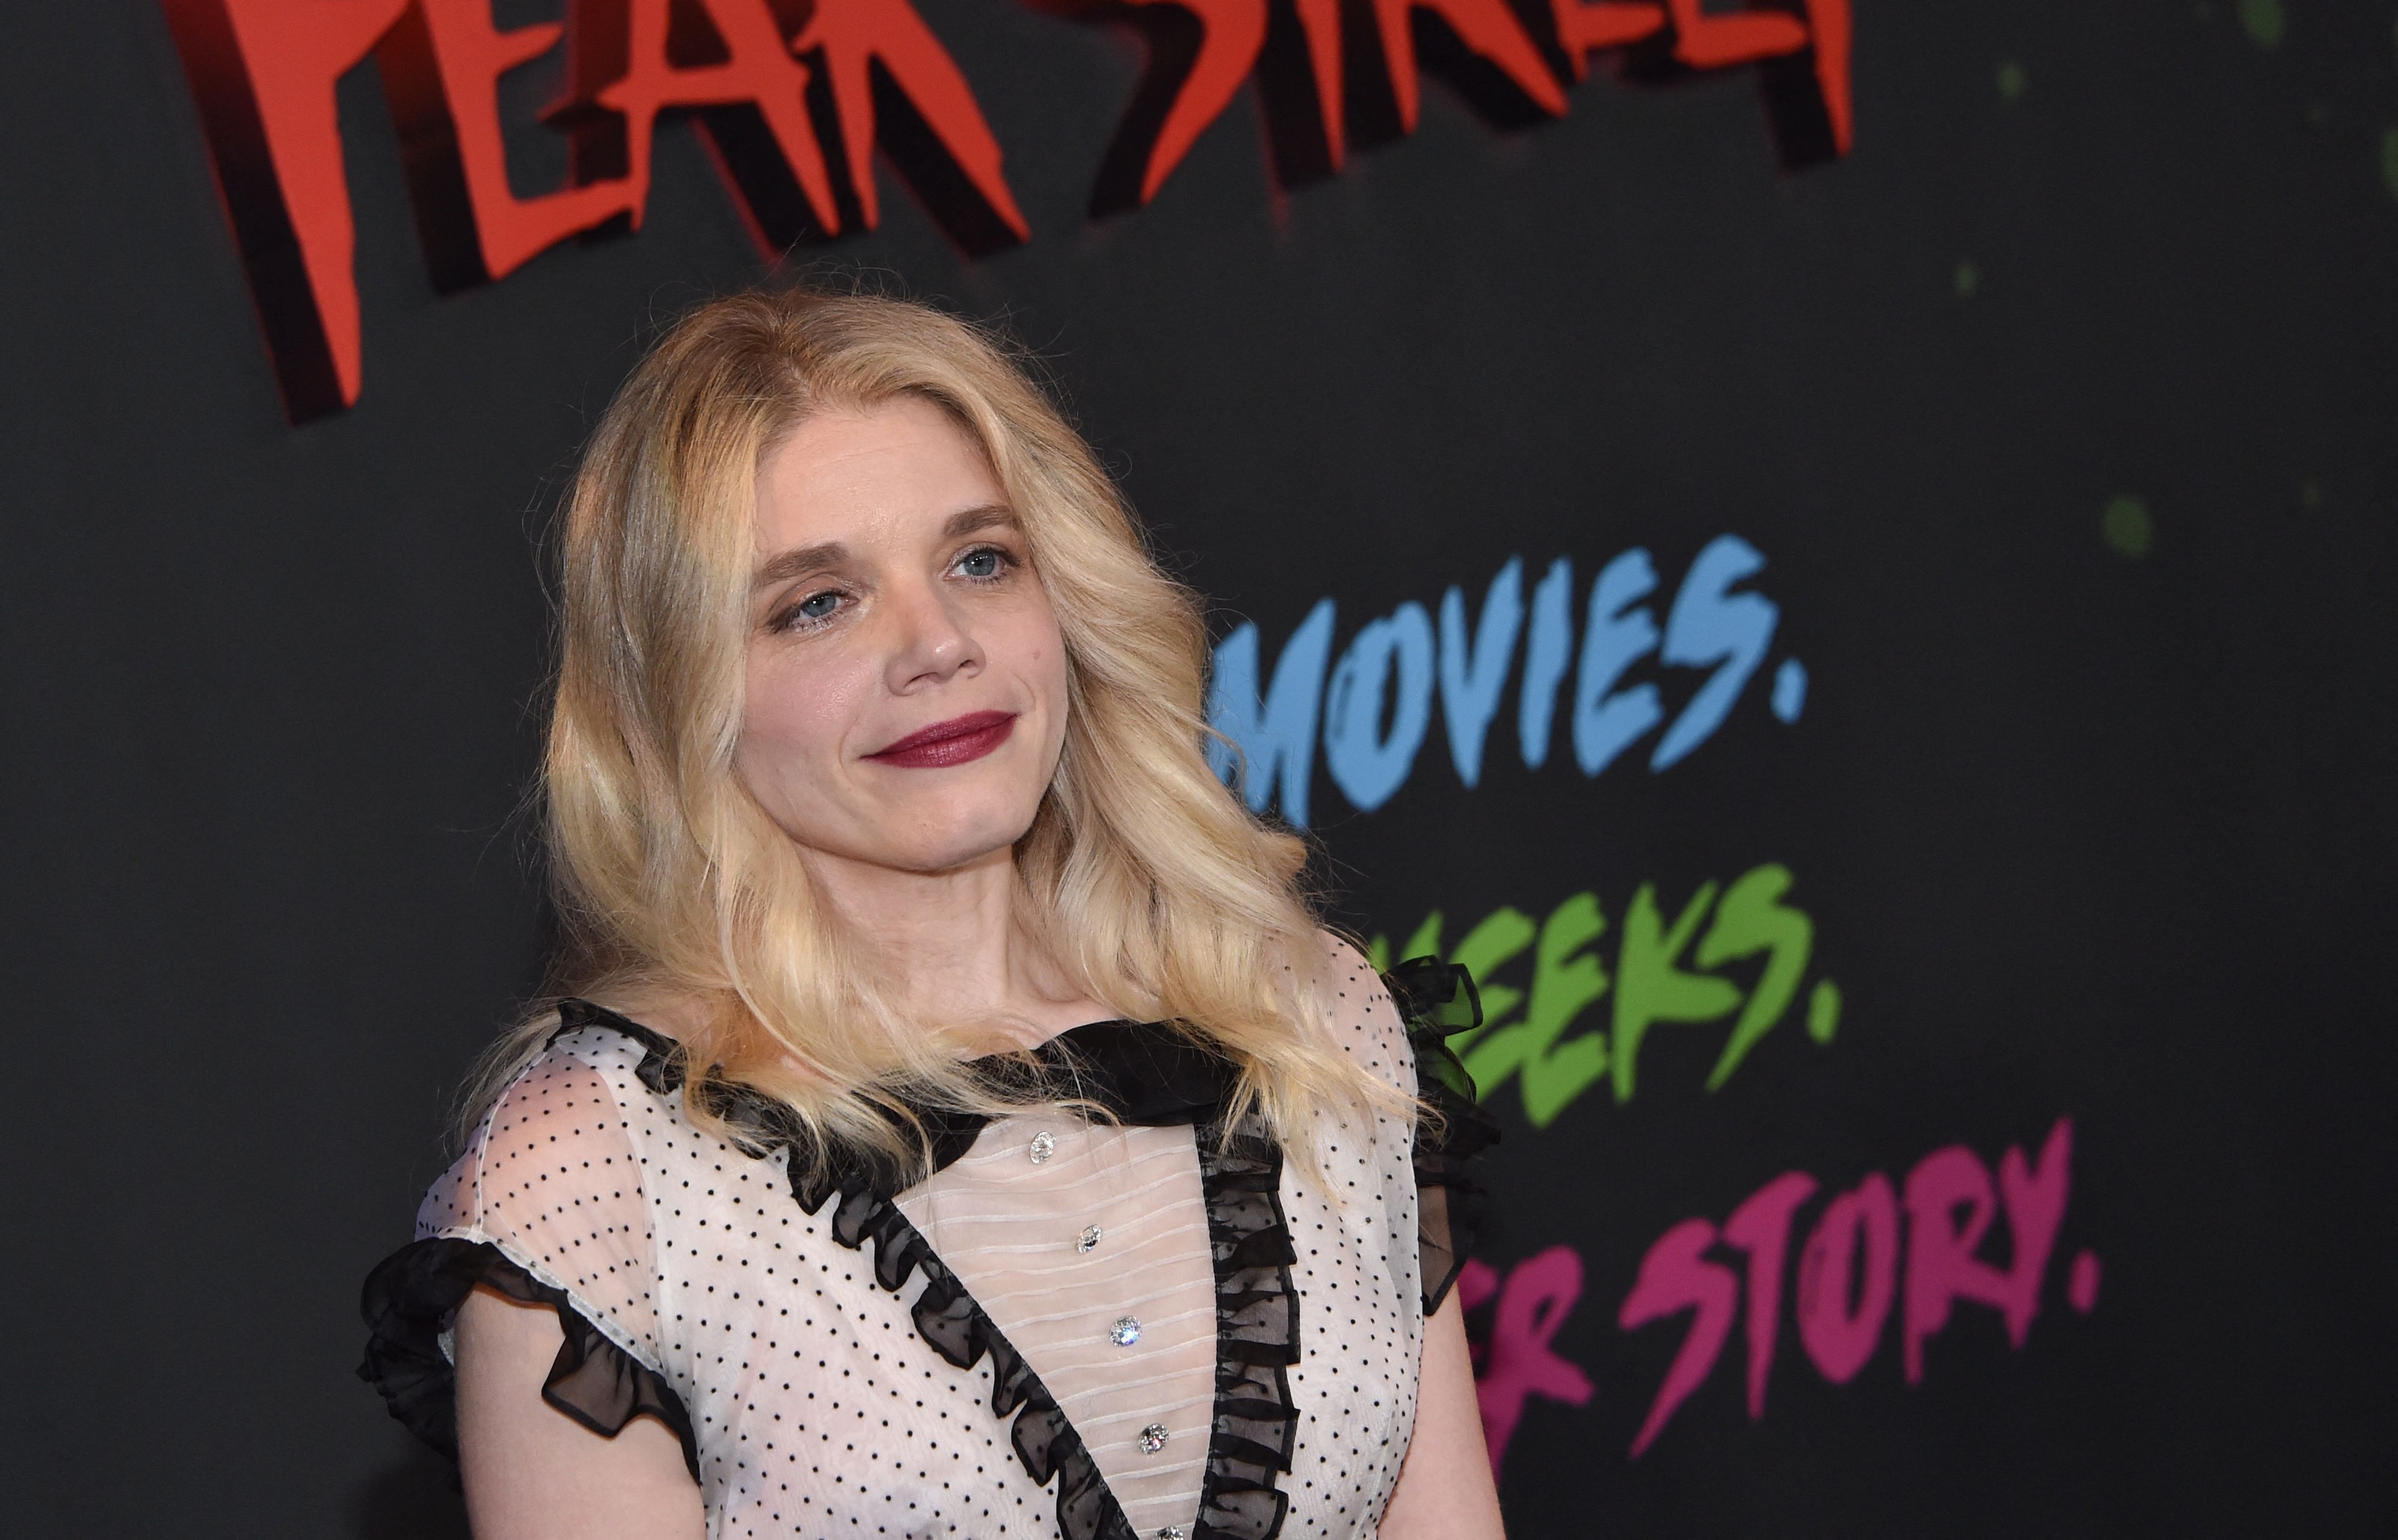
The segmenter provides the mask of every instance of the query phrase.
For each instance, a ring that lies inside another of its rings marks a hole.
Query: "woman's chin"
[[[1006,859],[1030,823],[1006,819],[975,823],[917,837],[882,851],[878,863],[900,871],[930,876],[963,870]]]

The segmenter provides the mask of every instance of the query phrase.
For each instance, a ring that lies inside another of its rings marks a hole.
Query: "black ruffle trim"
[[[1382,976],[1403,1018],[1415,1057],[1419,1096],[1438,1115],[1437,1125],[1420,1120],[1412,1151],[1420,1199],[1419,1241],[1424,1316],[1434,1316],[1471,1253],[1481,1226],[1484,1193],[1464,1172],[1470,1158],[1499,1141],[1500,1127],[1479,1105],[1474,1081],[1444,1038],[1481,1025],[1482,1013],[1474,982],[1465,967],[1422,957],[1403,961]]]
[[[1194,1540],[1273,1540],[1281,1531],[1290,1501],[1275,1481],[1275,1473],[1291,1471],[1299,1419],[1287,1372],[1300,1360],[1299,1298],[1290,1271],[1296,1254],[1278,1197],[1284,1155],[1278,1143],[1246,1127],[1226,1140],[1219,1124],[1199,1129],[1195,1134],[1217,1289],[1217,1394]]]
[[[813,1216],[839,1195],[829,1224],[835,1240],[855,1251],[874,1240],[874,1279],[895,1294],[921,1269],[926,1286],[910,1310],[916,1330],[935,1351],[959,1369],[970,1369],[988,1353],[992,1363],[994,1414],[1016,1414],[1010,1440],[1021,1464],[1039,1485],[1058,1477],[1057,1514],[1064,1540],[1138,1540],[1080,1436],[1040,1379],[894,1201],[892,1171],[860,1158],[815,1159],[809,1133],[786,1106],[733,1083],[711,1082],[703,1090],[711,1112],[724,1119],[749,1154],[761,1158],[786,1150],[794,1199]],[[561,1011],[561,1033],[594,1024],[611,1028],[640,1044],[646,1051],[637,1073],[646,1087],[662,1095],[680,1091],[687,1076],[679,1044],[588,1001],[570,1000]],[[978,1133],[978,1124],[963,1118],[925,1119],[941,1165],[955,1159]]]
[[[1011,1440],[1021,1464],[1039,1485],[1059,1478],[1057,1504],[1060,1533],[1071,1540],[1136,1540],[1134,1532],[1076,1431],[1039,1378],[890,1197],[864,1188],[843,1195],[831,1216],[834,1239],[855,1251],[869,1238],[875,1242],[874,1277],[884,1290],[897,1293],[918,1269],[925,1276],[925,1286],[910,1311],[918,1332],[941,1357],[960,1369],[970,1369],[988,1352],[994,1382],[992,1411],[1003,1418],[1015,1413]],[[795,1182],[794,1196],[807,1208],[810,1196]],[[815,1212],[829,1195],[817,1195]]]
[[[478,1285],[489,1286],[520,1302],[554,1306],[565,1338],[542,1387],[544,1400],[590,1430],[613,1439],[638,1416],[653,1416],[676,1433],[694,1482],[700,1480],[696,1441],[686,1407],[664,1379],[609,1339],[574,1307],[566,1292],[541,1283],[490,1243],[435,1237],[410,1244],[381,1262],[365,1282],[360,1308],[371,1333],[358,1374],[380,1390],[393,1416],[428,1445],[456,1461],[455,1370],[440,1341],[467,1294]]]

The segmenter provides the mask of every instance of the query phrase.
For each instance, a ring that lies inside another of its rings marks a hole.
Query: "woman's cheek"
[[[1053,613],[1044,599],[1017,618],[1011,639],[1017,649],[1022,671],[1053,708],[1062,706],[1066,677],[1063,640]]]
[[[795,773],[810,780],[821,778],[826,758],[838,751],[841,731],[826,708],[837,692],[824,690],[822,680],[810,677],[811,672],[786,666],[769,669],[754,681],[746,703],[743,735],[751,753],[765,763],[760,767],[778,780],[789,780]]]

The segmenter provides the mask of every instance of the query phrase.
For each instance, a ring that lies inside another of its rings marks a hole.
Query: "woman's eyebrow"
[[[752,578],[752,592],[779,583],[802,573],[838,567],[847,562],[849,555],[845,546],[838,541],[818,542],[784,551],[761,565]]]
[[[970,508],[952,515],[943,528],[943,540],[955,540],[986,529],[1003,527],[1021,532],[1021,521],[1012,508],[1003,503],[991,503]]]

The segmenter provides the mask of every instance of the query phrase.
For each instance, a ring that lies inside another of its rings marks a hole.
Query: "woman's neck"
[[[865,948],[897,1006],[921,1020],[944,1022],[1015,1020],[1027,1046],[1110,1012],[1067,983],[1023,922],[1026,895],[1010,849],[1003,848],[966,865],[933,873],[901,871],[815,851],[808,852],[808,868],[853,941]]]

